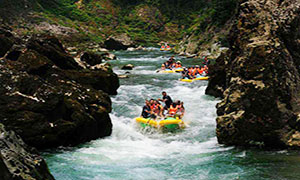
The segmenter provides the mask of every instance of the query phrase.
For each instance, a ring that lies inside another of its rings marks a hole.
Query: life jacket
[[[152,112],[155,112],[156,110],[156,105],[154,103],[152,106],[151,104],[151,108],[150,106]]]
[[[201,68],[199,73],[202,74],[204,74],[202,73],[206,70],[203,68]]]
[[[150,109],[153,110],[156,108],[156,105],[154,104],[150,106]]]
[[[195,67],[192,71],[193,76],[195,76],[197,73],[197,69]]]
[[[161,46],[161,49],[165,49],[165,46]]]
[[[171,115],[175,115],[178,109],[176,105],[175,109],[171,104],[169,111],[170,116]]]
[[[180,64],[176,64],[175,68],[176,67],[177,68],[181,68],[183,66]]]
[[[171,47],[169,45],[165,48],[169,49]]]

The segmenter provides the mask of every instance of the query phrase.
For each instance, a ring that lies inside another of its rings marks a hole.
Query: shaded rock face
[[[54,180],[53,176],[51,175],[45,162],[42,157],[38,155],[36,150],[28,146],[24,143],[20,137],[16,136],[14,132],[10,131],[6,131],[3,125],[4,124],[0,124],[0,132],[1,136],[0,141],[0,174],[1,180],[26,180],[30,179],[35,180]]]
[[[229,37],[230,49],[227,53],[218,59],[216,64],[210,69],[217,68],[211,72],[211,78],[206,92],[211,95],[223,97],[222,101],[217,105],[217,136],[220,143],[231,145],[260,145],[270,147],[300,147],[300,80],[299,69],[300,58],[299,54],[300,42],[299,27],[300,29],[300,2],[295,0],[280,1],[266,0],[268,1],[254,0],[249,0],[240,2],[237,23],[233,26]]]
[[[59,68],[64,69],[76,69],[78,70],[82,68],[74,61],[74,60],[71,56],[66,53],[62,45],[59,41],[58,39],[53,36],[48,36],[43,35],[45,36],[36,36],[31,39],[28,44],[28,49],[31,49],[36,51],[40,54],[45,56],[55,63]]]
[[[124,34],[122,34],[115,37],[111,37],[107,39],[104,43],[105,48],[109,50],[125,50],[130,47],[132,47],[134,46],[133,42],[128,35]]]
[[[101,55],[94,53],[90,52],[86,52],[80,57],[81,61],[84,61],[90,65],[93,66],[97,64],[101,64],[102,62],[103,57]]]
[[[218,97],[223,97],[223,92],[225,91],[226,87],[226,68],[224,58],[225,60],[228,56],[229,58],[229,53],[223,53],[216,59],[216,63],[213,65],[209,65],[209,72],[210,80],[208,86],[206,90],[206,94],[213,95],[211,96]]]
[[[53,37],[44,37],[37,40],[31,39],[28,46],[17,60],[13,61],[6,59],[0,61],[0,79],[1,83],[0,92],[0,123],[4,124],[8,130],[13,130],[22,137],[27,144],[41,149],[61,146],[76,145],[94,139],[110,135],[112,130],[112,126],[109,114],[111,111],[111,101],[107,93],[114,94],[119,86],[119,81],[117,75],[109,71],[99,70],[81,70],[75,62],[69,55],[65,53],[59,41]]]
[[[8,31],[3,29],[0,29],[0,58],[4,56],[10,49],[13,45],[15,40],[14,39],[13,35]]]

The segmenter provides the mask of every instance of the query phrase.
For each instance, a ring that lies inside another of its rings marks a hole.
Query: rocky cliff
[[[0,176],[1,180],[43,180],[53,180],[54,178],[50,173],[47,166],[45,161],[38,154],[35,149],[28,146],[23,142],[21,138],[11,131],[6,131],[4,126],[0,123]]]
[[[8,130],[14,130],[27,144],[40,149],[55,147],[62,145],[76,145],[94,139],[110,135],[112,130],[112,126],[109,114],[111,111],[111,101],[108,94],[116,94],[116,91],[119,86],[118,76],[109,70],[95,69],[84,69],[64,50],[63,46],[57,38],[48,35],[34,36],[25,42],[16,38],[8,31],[2,30],[4,33],[0,33],[0,41],[4,42],[3,47],[9,51],[2,53],[6,56],[0,60],[0,79],[1,83],[0,92],[0,122],[4,124]]]
[[[212,0],[210,1],[206,1],[202,6],[198,14],[193,20],[189,28],[185,31],[182,39],[175,48],[175,52],[190,57],[198,57],[202,58],[204,55],[210,59],[216,59],[220,54],[228,49],[228,42],[226,37],[229,33],[230,27],[234,22],[234,15],[237,10],[237,0]]]
[[[231,29],[228,39],[230,46],[230,50],[217,59],[217,63],[212,67],[211,78],[206,92],[211,95],[222,97],[222,101],[217,105],[217,135],[219,143],[230,145],[241,145],[245,146],[256,145],[270,147],[300,147],[300,66],[300,30],[300,2],[297,0],[288,0],[284,1],[276,0],[242,0],[239,5],[239,9],[236,22]]]

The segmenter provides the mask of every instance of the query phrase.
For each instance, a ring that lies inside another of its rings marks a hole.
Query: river
[[[119,59],[111,62],[117,75],[127,72],[119,69],[124,65],[130,63],[136,66],[128,79],[121,79],[118,95],[112,97],[113,105],[113,111],[110,116],[113,124],[113,134],[109,137],[89,142],[76,147],[62,147],[55,150],[49,150],[42,153],[45,158],[52,173],[57,180],[99,180],[106,179],[136,180],[190,179],[245,179],[249,180],[268,179],[300,179],[300,158],[299,153],[292,151],[266,151],[254,149],[247,150],[219,145],[215,134],[216,118],[215,105],[219,100],[209,96],[205,95],[206,81],[199,81],[191,83],[178,82],[179,74],[161,74],[154,71],[172,55],[150,47],[147,51],[135,51],[131,52],[125,51],[115,52]],[[166,91],[172,98],[184,101],[186,110],[186,114],[183,120],[189,125],[183,132],[172,133],[162,133],[155,131],[144,131],[137,126],[134,118],[140,115],[145,99],[156,98],[161,98],[161,91]],[[177,57],[185,66],[198,64],[202,61],[198,59],[186,59]]]

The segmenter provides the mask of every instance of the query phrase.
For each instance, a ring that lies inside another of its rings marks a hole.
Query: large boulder
[[[85,61],[88,64],[92,66],[96,65],[97,64],[101,64],[103,59],[103,56],[99,54],[97,54],[93,52],[87,52],[83,53],[81,57],[80,56],[81,61]]]
[[[29,180],[27,179],[36,180],[54,180],[53,176],[50,173],[47,166],[45,161],[38,154],[36,150],[26,145],[19,136],[18,136],[12,131],[6,131],[3,125],[4,124],[0,124],[0,136],[1,134],[0,141],[0,174],[1,180]]]
[[[226,56],[222,56],[217,60],[216,69],[211,71],[211,77],[208,88],[206,92],[213,95],[223,97],[222,101],[217,105],[217,135],[219,143],[230,145],[242,145],[244,146],[255,145],[271,147],[300,147],[300,74],[300,50],[300,18],[299,14],[300,8],[300,2],[295,0],[278,1],[268,0],[265,1],[257,0],[240,1],[237,22],[233,26],[229,37],[230,49]]]
[[[110,135],[112,130],[112,125],[108,114],[111,110],[111,102],[109,96],[104,92],[83,86],[71,80],[62,78],[64,74],[57,70],[58,74],[53,74],[44,80],[40,77],[33,74],[31,75],[26,72],[16,71],[14,68],[18,62],[8,62],[4,61],[0,63],[0,74],[2,86],[0,88],[0,122],[6,125],[7,129],[13,130],[20,135],[27,144],[41,149],[62,146],[74,145],[94,139]]]
[[[127,34],[121,34],[117,36],[110,37],[104,42],[105,48],[109,50],[125,50],[130,47],[133,47],[134,45],[133,41],[130,38]]]
[[[82,69],[74,59],[68,54],[67,54],[59,40],[56,37],[47,35],[43,35],[39,36],[35,36],[30,39],[27,48],[36,51],[40,54],[47,57],[49,59],[57,66],[62,69],[75,69],[77,70]]]
[[[93,88],[97,90],[102,90],[107,93],[111,95],[115,95],[117,94],[117,90],[119,87],[119,81],[118,76],[114,73],[110,73],[100,69],[95,70],[97,71],[76,71],[72,70],[66,71],[64,73],[67,77],[79,83],[88,87]]]
[[[117,75],[112,72],[111,68],[106,70],[100,69],[82,69],[77,67],[78,65],[64,50],[62,44],[54,37],[43,36],[42,38],[32,38],[27,46],[21,53],[17,60],[4,59],[0,61],[0,123],[4,124],[8,130],[12,130],[19,134],[26,143],[39,149],[50,148],[54,147],[74,145],[102,137],[109,136],[112,131],[112,124],[109,115],[111,111],[111,100],[107,93],[116,94],[119,86],[119,81]]]

